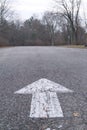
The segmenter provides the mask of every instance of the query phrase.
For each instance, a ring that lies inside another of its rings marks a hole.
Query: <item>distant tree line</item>
[[[0,3],[0,46],[45,46],[43,45],[48,46],[53,45],[51,46],[58,45],[77,44],[85,44],[86,42],[86,36],[87,36],[86,32],[86,28],[83,26],[82,21],[79,14],[81,4],[81,0],[68,0],[68,3],[67,0],[55,0],[56,8],[57,6],[57,11],[53,12],[51,11],[45,12],[41,19],[36,18],[32,16],[32,17],[22,22],[19,20],[15,21],[7,20],[8,15],[9,17],[10,11],[9,13],[10,8],[8,6],[8,1],[6,0],[1,0]]]

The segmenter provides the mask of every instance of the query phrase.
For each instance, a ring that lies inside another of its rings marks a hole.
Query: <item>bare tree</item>
[[[9,4],[9,0],[0,0],[0,22],[2,25],[3,20],[7,18],[9,15],[9,11],[10,9]]]
[[[7,24],[7,20],[6,20],[10,15],[11,14],[10,11],[10,5],[9,0],[0,0],[0,33],[1,37],[4,37],[6,32],[7,32],[8,25]]]
[[[78,38],[77,34],[78,36],[78,32],[79,20],[79,14],[80,10],[81,0],[55,0],[56,5],[57,9],[57,11],[61,13],[61,15],[66,19],[69,29],[70,27],[69,33],[70,31],[70,35],[71,43],[72,43],[76,42],[77,44],[78,40],[77,38]]]
[[[44,23],[47,27],[47,29],[49,33],[51,45],[54,45],[55,43],[55,32],[57,31],[58,27],[58,21],[57,17],[58,19],[57,15],[52,12],[45,12],[43,17],[43,21]]]
[[[11,15],[12,17],[13,13],[11,10],[10,4],[11,6],[10,2],[12,1],[8,0],[0,0],[0,38],[2,39],[6,39],[2,41],[4,41],[3,46],[4,44],[5,46],[5,43],[7,43],[6,44],[6,46],[8,42],[8,45],[9,45],[9,40],[8,36],[9,32],[8,34],[10,26],[9,27],[8,17],[9,19]],[[2,42],[0,39],[0,44],[2,44]],[[4,42],[6,41],[8,41],[6,42]]]

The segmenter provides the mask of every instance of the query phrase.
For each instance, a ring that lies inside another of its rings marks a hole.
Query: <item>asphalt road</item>
[[[45,130],[49,128],[52,130],[87,130],[87,49],[74,49],[70,48],[54,47],[16,47],[12,48],[1,48],[0,51],[0,130]],[[37,80],[43,78],[45,78],[51,80],[64,86],[69,89],[73,90],[75,92],[71,93],[63,93],[57,94],[58,97],[64,114],[64,118],[31,118],[29,117],[31,104],[32,94],[24,95],[14,94],[14,92]]]

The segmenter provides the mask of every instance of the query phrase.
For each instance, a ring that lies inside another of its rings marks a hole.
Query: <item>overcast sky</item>
[[[15,10],[15,12],[18,12],[20,18],[24,20],[24,19],[28,19],[30,17],[35,14],[39,15],[39,18],[41,14],[44,14],[42,13],[48,10],[51,10],[53,6],[53,2],[54,4],[53,0],[14,0],[13,7]]]
[[[48,10],[52,10],[54,6],[54,4],[53,0],[12,0],[13,4],[13,7],[16,13],[17,12],[19,16],[19,18],[21,18],[23,20],[30,18],[33,14],[37,14],[40,18],[41,14],[42,14],[46,11]],[[81,7],[81,11],[83,14],[83,10],[87,10],[87,0],[82,0],[83,6]]]

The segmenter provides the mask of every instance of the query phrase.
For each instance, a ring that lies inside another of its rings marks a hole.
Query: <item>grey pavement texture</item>
[[[87,130],[87,49],[77,49],[58,47],[12,47],[10,48],[1,48],[0,51],[0,130],[44,130],[48,128],[52,130]],[[70,93],[66,94],[59,93],[57,94],[61,104],[62,109],[64,114],[64,118],[54,118],[42,119],[44,118],[38,119],[33,119],[29,117],[31,104],[32,95],[20,95],[14,94],[14,92],[37,80],[42,78],[46,78],[62,85],[74,91],[74,93]]]

